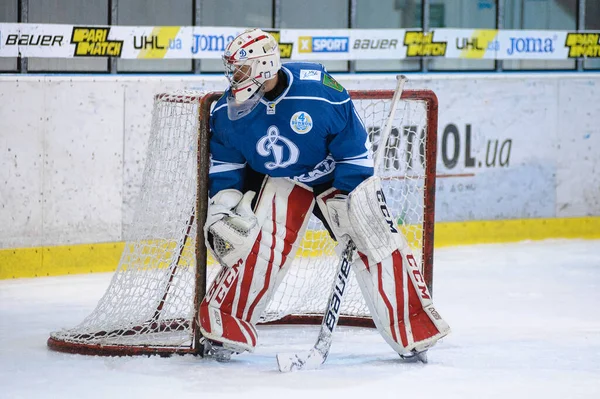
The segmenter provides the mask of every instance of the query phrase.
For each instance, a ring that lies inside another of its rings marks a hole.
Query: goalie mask
[[[275,77],[281,66],[278,44],[272,36],[260,29],[249,29],[238,36],[226,47],[223,57],[225,69],[225,74],[230,84],[230,92],[227,99],[229,118],[233,120],[241,118],[253,110],[264,94],[264,83]]]

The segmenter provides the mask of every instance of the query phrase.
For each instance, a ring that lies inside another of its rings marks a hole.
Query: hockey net
[[[202,229],[207,207],[209,158],[208,141],[208,118],[211,106],[222,93],[177,92],[155,95],[147,157],[133,223],[118,267],[107,290],[92,313],[76,327],[51,333],[48,344],[51,349],[66,352],[102,355],[117,355],[191,353],[203,354],[196,321],[197,309],[209,284],[221,267],[207,254]],[[434,92],[405,90],[398,103],[390,135],[382,154],[383,159],[376,173],[381,178],[388,205],[420,264],[426,283],[432,289],[434,207],[437,116],[437,99]],[[337,263],[333,242],[320,221],[313,216],[295,260],[261,319],[261,323],[320,323],[326,306]],[[380,146],[379,137],[388,116],[393,94],[391,90],[350,91],[353,102],[367,129],[374,151]],[[372,326],[368,309],[356,282],[353,278],[341,312],[340,324]]]

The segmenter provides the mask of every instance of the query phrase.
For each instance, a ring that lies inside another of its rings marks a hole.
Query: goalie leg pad
[[[413,351],[419,352],[427,349],[450,331],[448,324],[443,320],[433,306],[430,295],[418,265],[405,238],[399,231],[388,207],[378,177],[372,177],[363,182],[345,198],[332,191],[323,193],[317,200],[336,236],[349,235],[354,242],[359,252],[359,258],[352,264],[362,292],[378,330],[391,347],[401,355]]]
[[[377,328],[388,344],[399,354],[404,354],[413,351],[420,352],[428,349],[450,332],[449,326],[441,317],[434,307],[428,290],[417,263],[413,256],[406,250],[396,249],[385,259],[380,262],[373,262],[366,255],[359,252],[359,259],[352,264],[360,287]]]
[[[224,347],[236,352],[253,351],[258,339],[255,326],[290,266],[302,239],[314,204],[314,196],[311,188],[304,185],[285,178],[267,178],[259,195],[255,212],[257,220],[261,221],[260,231],[246,259],[238,259],[231,267],[223,266],[219,274],[212,284],[200,307],[199,316],[200,329],[203,336],[211,340],[222,343]]]
[[[331,189],[321,194],[317,199],[318,204],[334,233],[338,239],[347,234],[354,242],[359,251],[368,255],[370,259],[378,262],[390,255],[397,247],[406,248],[408,244],[402,235],[398,234],[398,230],[386,203],[379,177],[374,176],[364,181],[346,197],[335,193],[335,189]]]

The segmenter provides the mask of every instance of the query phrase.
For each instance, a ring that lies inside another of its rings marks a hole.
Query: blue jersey
[[[287,63],[281,68],[288,78],[288,86],[280,96],[273,101],[262,98],[256,107],[247,115],[237,120],[229,120],[226,100],[228,92],[217,101],[210,116],[211,138],[210,142],[211,164],[209,175],[210,184],[209,191],[211,196],[224,189],[233,188],[242,190],[246,164],[258,172],[274,177],[287,177],[311,186],[332,181],[333,187],[348,192],[373,174],[373,161],[370,155],[367,132],[346,90],[329,75],[320,63]]]

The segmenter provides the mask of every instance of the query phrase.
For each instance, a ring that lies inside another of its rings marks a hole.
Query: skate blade
[[[427,354],[427,350],[419,352],[413,351],[409,353],[405,354],[401,354],[400,357],[404,362],[409,363],[415,363],[420,362],[425,364],[428,363]]]

